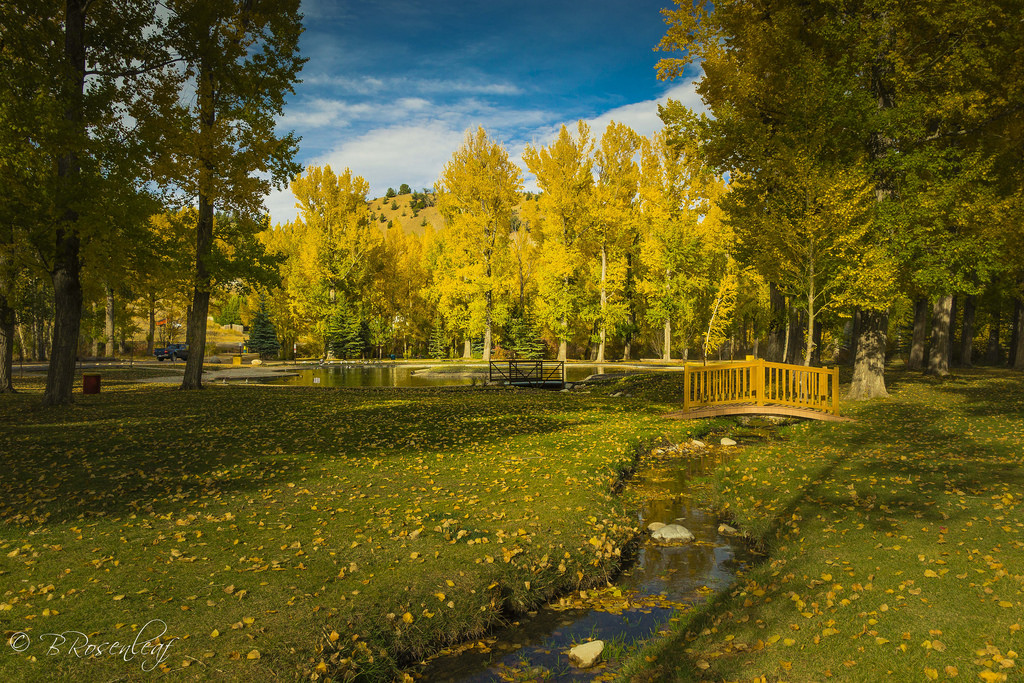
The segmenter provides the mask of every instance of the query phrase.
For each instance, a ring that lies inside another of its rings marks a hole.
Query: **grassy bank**
[[[1020,680],[1024,594],[1024,379],[1017,373],[978,370],[941,381],[896,373],[890,377],[891,400],[843,405],[843,411],[859,420],[851,424],[803,424],[784,430],[784,440],[743,449],[733,463],[719,470],[708,492],[709,502],[762,544],[768,560],[737,582],[734,589],[684,618],[669,637],[651,643],[623,671],[626,680],[824,680]]]
[[[103,394],[80,397],[70,410],[39,407],[40,379],[18,383],[23,394],[0,398],[0,628],[11,641],[0,656],[0,676],[5,680],[130,680],[148,678],[144,664],[187,678],[228,680],[365,675],[382,680],[444,642],[486,629],[512,612],[531,608],[555,593],[602,581],[617,563],[620,546],[636,532],[626,504],[610,492],[623,471],[632,465],[638,443],[665,434],[677,440],[696,425],[664,422],[658,415],[670,406],[639,398],[508,390],[330,390],[226,385],[198,392],[130,383],[105,371]],[[131,653],[110,645],[91,659],[83,646],[150,638],[166,624],[163,650]]]

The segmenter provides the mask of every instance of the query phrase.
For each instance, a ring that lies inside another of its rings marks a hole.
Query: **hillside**
[[[419,236],[423,234],[426,224],[432,225],[435,230],[443,229],[444,222],[439,211],[436,206],[429,206],[419,209],[413,209],[413,194],[402,194],[390,199],[380,197],[370,200],[370,211],[377,216],[378,224],[385,231],[389,220],[394,226],[401,227],[406,234],[413,233]]]

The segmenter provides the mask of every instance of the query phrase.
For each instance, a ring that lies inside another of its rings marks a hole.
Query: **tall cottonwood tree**
[[[607,127],[595,152],[595,164],[597,168],[597,182],[595,188],[595,223],[594,238],[600,259],[600,310],[598,322],[599,343],[596,361],[604,363],[609,327],[618,321],[626,322],[630,292],[626,292],[609,308],[609,259],[621,261],[621,268],[615,269],[625,275],[625,256],[632,246],[633,224],[636,220],[635,204],[639,188],[639,165],[634,158],[640,146],[640,136],[627,126],[612,121]],[[624,288],[631,283],[622,282]]]
[[[540,311],[543,321],[554,333],[559,342],[558,359],[565,361],[567,353],[567,342],[571,335],[571,326],[585,302],[583,269],[587,261],[594,220],[592,156],[594,144],[589,127],[584,121],[578,121],[575,136],[563,124],[556,139],[548,145],[539,149],[529,144],[524,150],[523,159],[531,173],[535,175],[542,192],[536,201],[527,204],[531,224],[536,227],[542,255],[539,260],[538,289],[542,305]]]
[[[25,138],[31,141],[33,153],[47,158],[52,182],[42,183],[44,201],[53,204],[47,229],[36,233],[31,243],[51,278],[54,295],[53,341],[43,400],[48,405],[70,404],[82,313],[82,248],[93,240],[107,238],[103,203],[94,200],[104,187],[130,186],[146,179],[147,138],[142,133],[139,117],[155,115],[154,104],[172,88],[173,82],[165,77],[170,62],[154,0],[111,0],[105,3],[88,0],[42,0],[34,3],[4,3],[0,9],[0,20],[3,24],[2,69],[20,84],[21,97],[13,101],[31,114],[23,118]],[[6,81],[3,98],[12,97]],[[122,115],[129,110],[139,115],[129,118]]]
[[[304,61],[298,54],[298,40],[302,30],[298,0],[228,0],[213,3],[202,0],[169,0],[165,3],[170,13],[167,30],[171,47],[181,59],[180,82],[188,95],[163,105],[172,112],[164,125],[165,152],[158,167],[165,181],[174,185],[182,196],[197,207],[192,301],[186,336],[190,349],[181,389],[201,389],[210,295],[218,273],[214,210],[239,217],[234,226],[253,226],[251,233],[229,236],[252,240],[262,226],[263,198],[274,185],[283,185],[301,170],[293,161],[298,142],[292,133],[281,135],[276,132],[276,117],[282,113],[285,95],[291,91]]]
[[[454,250],[457,270],[469,289],[471,301],[483,314],[482,327],[484,335],[483,360],[490,360],[498,290],[503,273],[498,270],[507,266],[509,236],[512,230],[513,211],[522,189],[521,171],[510,160],[506,149],[499,143],[490,139],[483,128],[479,127],[475,133],[467,132],[464,143],[445,166],[437,185],[437,204],[446,221],[450,247]]]
[[[643,228],[640,252],[641,272],[640,287],[647,299],[646,315],[650,322],[660,327],[662,358],[670,361],[675,337],[682,337],[684,354],[698,334],[702,334],[710,319],[716,294],[721,288],[729,258],[728,252],[732,236],[717,206],[725,186],[707,165],[697,137],[679,129],[666,129],[643,141],[641,150],[640,211]],[[669,108],[674,110],[679,103],[670,101]]]

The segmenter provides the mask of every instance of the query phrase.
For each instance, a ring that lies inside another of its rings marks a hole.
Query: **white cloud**
[[[463,141],[464,130],[439,120],[405,125],[394,125],[374,129],[349,140],[309,163],[313,165],[330,165],[336,173],[347,167],[370,183],[370,197],[382,196],[388,187],[398,188],[399,184],[406,183],[417,190],[434,185],[444,165]],[[291,190],[273,191],[266,201],[273,224],[293,220],[297,215]]]
[[[642,136],[649,136],[663,127],[663,123],[658,115],[658,104],[664,104],[670,99],[679,101],[684,105],[699,114],[708,111],[696,90],[696,82],[688,82],[675,85],[658,98],[621,106],[585,120],[590,127],[592,135],[598,142],[608,125],[613,121],[628,126]],[[548,144],[556,138],[562,125],[569,127],[570,131],[574,131],[577,119],[556,124],[537,128],[528,142],[536,147]],[[521,156],[526,142],[509,151],[514,154],[513,160],[524,172],[524,189],[535,192],[539,190],[534,176],[530,174]]]
[[[312,85],[331,86],[352,94],[365,95],[379,95],[386,91],[396,91],[438,95],[447,94],[468,94],[510,96],[522,94],[523,90],[514,84],[503,82],[490,83],[463,79],[419,79],[407,77],[393,77],[381,78],[365,76],[355,78],[321,73],[304,76],[303,81]]]
[[[545,145],[555,138],[561,125],[552,113],[541,110],[518,110],[502,107],[474,98],[468,98],[440,109],[427,100],[419,97],[406,97],[383,104],[347,104],[333,100],[313,100],[299,112],[290,111],[281,124],[307,117],[305,126],[334,117],[329,125],[340,126],[342,121],[357,120],[370,123],[371,129],[351,136],[308,162],[311,166],[329,164],[337,173],[347,167],[369,181],[371,197],[383,195],[387,188],[406,183],[416,189],[433,186],[447,161],[463,141],[466,130],[482,125],[493,136],[505,144],[514,162],[523,170],[526,190],[537,191],[536,183],[521,160],[525,144]],[[595,138],[599,139],[609,122],[614,121],[627,125],[646,137],[662,127],[657,108],[669,99],[678,100],[698,113],[706,111],[691,81],[675,85],[658,98],[621,106],[587,119]],[[297,216],[291,191],[274,191],[266,201],[273,223],[292,220]],[[566,125],[573,126],[576,120],[565,120]]]

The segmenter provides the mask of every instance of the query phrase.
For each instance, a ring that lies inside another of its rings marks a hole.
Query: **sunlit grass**
[[[191,677],[232,680],[319,675],[387,678],[436,647],[491,627],[513,612],[525,611],[561,592],[604,582],[617,565],[621,546],[637,532],[629,504],[610,492],[646,440],[665,436],[681,440],[695,425],[661,420],[666,405],[639,399],[515,390],[419,389],[335,390],[229,386],[194,392],[134,383],[105,370],[102,394],[79,397],[71,409],[43,409],[39,404],[40,381],[18,383],[23,394],[5,400],[0,420],[0,624],[7,635],[23,630],[33,643],[23,654],[4,650],[0,674],[5,680],[142,679],[141,658],[46,656],[43,634],[82,631],[93,641],[130,640],[151,619],[166,623],[172,642],[161,668]]]
[[[889,378],[893,399],[841,407],[859,421],[854,424],[807,423],[784,430],[787,439],[743,449],[734,462],[720,468],[709,493],[709,501],[764,546],[769,560],[736,583],[735,588],[685,618],[671,637],[655,641],[634,658],[623,677],[633,680],[816,680],[1013,680],[1019,676],[1022,634],[1024,542],[1024,382],[1019,374],[995,371],[971,371],[941,382],[898,372]]]

